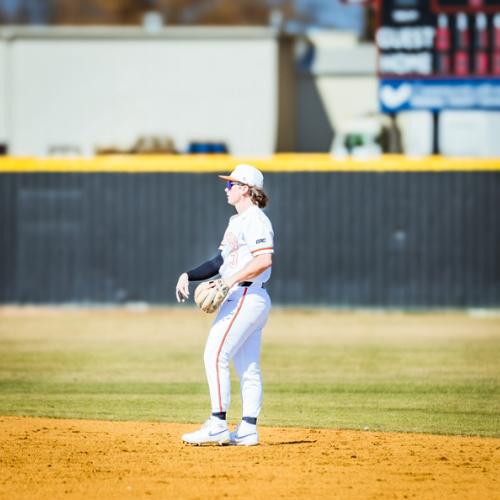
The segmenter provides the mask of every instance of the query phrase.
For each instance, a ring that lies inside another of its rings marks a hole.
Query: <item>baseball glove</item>
[[[218,279],[201,283],[196,288],[194,296],[195,303],[199,306],[201,310],[207,313],[214,313],[216,310],[225,299],[229,291],[229,287],[223,279]]]

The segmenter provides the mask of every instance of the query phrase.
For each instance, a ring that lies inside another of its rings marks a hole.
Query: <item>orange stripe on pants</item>
[[[237,316],[240,311],[244,301],[246,295],[249,289],[245,287],[242,298],[237,310],[228,327],[224,335],[218,350],[216,358],[216,371],[217,379],[218,395],[220,412],[223,412],[221,398],[220,380],[219,367],[219,357],[225,340]]]

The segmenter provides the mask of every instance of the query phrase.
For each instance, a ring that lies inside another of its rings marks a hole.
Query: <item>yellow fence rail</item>
[[[351,171],[372,172],[467,171],[500,171],[500,158],[447,158],[436,156],[412,158],[401,155],[384,155],[376,159],[337,159],[328,154],[312,154],[283,153],[265,157],[237,157],[229,155],[120,155],[98,156],[89,158],[79,157],[55,157],[45,158],[23,157],[0,157],[0,173],[67,172],[119,172],[140,173],[153,172],[206,173],[230,171],[237,163],[252,163],[265,172],[347,172]]]

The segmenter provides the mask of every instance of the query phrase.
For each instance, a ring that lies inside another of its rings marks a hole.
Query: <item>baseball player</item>
[[[212,415],[198,431],[182,435],[183,442],[199,445],[207,443],[245,445],[258,445],[257,419],[262,405],[262,384],[260,368],[260,354],[262,330],[267,321],[271,306],[271,302],[265,286],[271,275],[274,233],[271,222],[261,209],[267,205],[267,197],[263,189],[263,175],[256,167],[245,164],[238,164],[229,176],[218,176],[227,182],[225,190],[229,204],[235,207],[237,214],[231,217],[216,257],[194,269],[180,275],[176,288],[177,301],[189,297],[189,281],[208,279],[218,273],[231,289],[216,316],[207,339],[204,354],[204,361],[212,408]],[[225,415],[230,405],[230,378],[229,363],[232,359],[240,379],[242,402],[242,420],[234,432],[230,434]]]

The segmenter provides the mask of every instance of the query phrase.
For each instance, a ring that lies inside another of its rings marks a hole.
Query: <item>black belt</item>
[[[240,282],[238,286],[247,287],[251,286],[254,283],[250,281],[243,281],[245,282]],[[261,288],[265,288],[265,283],[262,283],[261,286]]]

